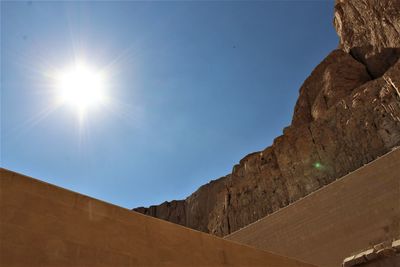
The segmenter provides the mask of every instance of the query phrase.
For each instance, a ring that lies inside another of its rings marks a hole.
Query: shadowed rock
[[[359,0],[355,1],[345,0],[336,1],[334,24],[337,32],[340,38],[340,48],[347,52],[351,53],[356,59],[366,65],[371,75],[375,78],[380,76],[391,66],[395,63],[400,56],[400,1],[396,0]]]

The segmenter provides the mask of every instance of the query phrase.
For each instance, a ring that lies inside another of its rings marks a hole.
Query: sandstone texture
[[[292,124],[284,129],[283,134],[275,139],[272,146],[260,151],[248,155],[233,167],[232,173],[202,186],[185,200],[166,202],[161,205],[134,209],[136,211],[219,236],[227,235],[307,195],[371,161],[400,145],[400,0],[342,0],[335,3],[334,24],[340,39],[339,48],[332,52],[317,66],[301,87],[299,97],[294,110]]]
[[[203,267],[207,266],[236,267],[316,267],[316,266],[258,249],[236,243],[137,213],[70,191],[0,168],[0,266],[5,267],[143,267]]]
[[[373,254],[369,250],[372,245],[389,242],[400,237],[400,147],[382,156],[370,163],[354,171],[288,206],[281,209],[225,237],[225,239],[301,260],[323,267],[347,267],[342,265],[343,260],[358,264],[362,252],[368,251],[369,256],[379,256],[381,249],[380,245]],[[356,261],[347,259],[352,255],[360,255]],[[398,246],[400,254],[400,241],[394,243],[393,248]],[[387,267],[393,265],[380,265]]]
[[[388,68],[396,62],[400,55],[400,0],[358,0],[354,1],[348,0],[336,0],[334,24],[340,39],[340,47],[345,51],[350,53],[358,60],[364,63],[373,77],[378,77],[384,73]]]

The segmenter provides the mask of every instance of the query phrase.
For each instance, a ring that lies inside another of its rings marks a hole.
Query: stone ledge
[[[369,249],[353,255],[344,259],[342,267],[346,267],[359,266],[379,258],[390,257],[397,255],[395,254],[400,254],[400,238],[391,242],[384,242],[376,245]]]

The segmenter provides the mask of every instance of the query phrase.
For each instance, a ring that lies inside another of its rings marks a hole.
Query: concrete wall
[[[1,168],[0,173],[0,266],[9,267],[21,266],[26,267],[39,267],[88,266],[94,267],[145,266],[234,266],[311,267],[311,265],[231,242],[125,209],[48,184]]]
[[[340,266],[344,258],[367,247],[400,236],[400,149],[397,149],[350,174],[300,200],[226,237],[227,240],[231,240],[299,259],[321,266]]]

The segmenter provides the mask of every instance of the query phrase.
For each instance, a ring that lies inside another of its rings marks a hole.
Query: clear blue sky
[[[7,2],[1,1],[1,166],[85,194],[128,208],[159,203],[168,200],[185,198],[201,185],[231,172],[232,166],[247,154],[268,147],[275,137],[282,134],[282,129],[290,123],[299,87],[312,70],[339,42],[332,25],[333,15],[333,1],[197,2]],[[84,124],[80,125],[74,112],[66,107],[50,110],[55,98],[46,73],[53,68],[61,68],[71,63],[77,57],[82,57],[93,66],[107,67],[112,105],[88,112]]]

